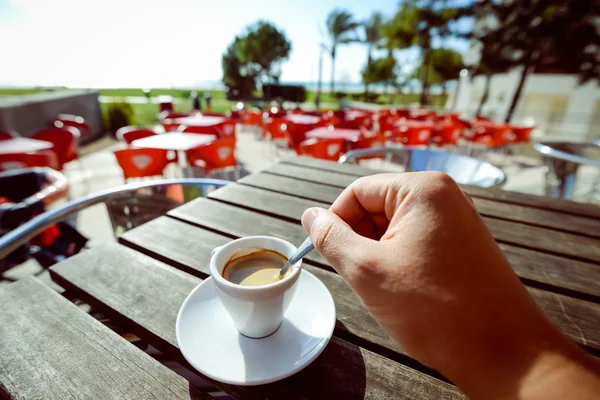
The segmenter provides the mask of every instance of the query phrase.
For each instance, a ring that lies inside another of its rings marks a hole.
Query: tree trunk
[[[485,77],[486,81],[485,80],[485,85],[484,92],[481,99],[476,112],[475,116],[480,116],[482,112],[483,108],[487,102],[488,101],[491,82],[491,75],[486,73]]]
[[[527,59],[527,60],[524,66],[519,84],[515,93],[505,119],[505,123],[510,123],[523,90],[527,76],[533,63],[533,55]]]
[[[367,70],[368,71],[370,71],[370,69],[372,62],[372,57],[371,52],[372,54],[372,48],[370,44],[368,47]],[[369,94],[369,84],[368,80],[365,80],[365,94],[367,98]]]
[[[331,56],[331,74],[330,91],[332,96],[334,95],[335,89],[335,58],[336,54],[335,51],[335,47],[336,46],[332,47]]]
[[[424,48],[423,51],[424,52],[423,57],[423,66],[422,87],[422,91],[420,99],[420,104],[422,107],[427,105],[428,95],[428,89],[429,81],[428,83],[429,75],[430,52],[430,48]]]

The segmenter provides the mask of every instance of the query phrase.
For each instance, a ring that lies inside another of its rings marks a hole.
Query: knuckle
[[[459,193],[460,189],[455,181],[446,173],[435,171],[428,171],[425,177],[424,188],[424,194],[428,197],[433,199],[440,198],[446,198],[455,193]]]

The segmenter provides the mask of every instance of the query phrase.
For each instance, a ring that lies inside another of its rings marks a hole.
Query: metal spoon
[[[308,237],[298,248],[294,254],[292,255],[281,269],[279,275],[282,279],[287,273],[291,267],[293,265],[303,258],[305,255],[314,249],[314,246]]]

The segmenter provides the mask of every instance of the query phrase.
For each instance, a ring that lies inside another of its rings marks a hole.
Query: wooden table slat
[[[567,214],[563,212],[546,210],[525,205],[519,205],[477,197],[472,197],[478,210],[483,215],[528,224],[600,238],[600,219]],[[261,187],[297,195],[303,191],[311,193],[321,189],[315,186],[297,183],[292,191],[286,187],[294,181],[301,180],[338,187],[342,189],[346,187],[356,180],[356,176],[321,170],[301,167],[289,164],[275,164],[262,172],[277,175],[277,178],[268,177],[267,182],[263,182],[259,175],[254,175],[250,184]],[[331,203],[336,198],[330,189],[322,198]],[[475,193],[473,187],[468,186],[466,191],[471,194]],[[308,197],[320,200],[316,195],[307,196]],[[279,177],[286,177],[292,179],[283,179]]]
[[[175,337],[175,325],[178,309],[190,292],[202,280],[186,274],[138,252],[117,244],[111,243],[91,249],[52,267],[51,272],[53,279],[108,315],[121,321],[136,334],[160,350],[181,360]],[[419,398],[422,394],[434,398],[462,398],[460,392],[451,385],[334,337],[322,355],[308,367],[294,376],[273,384],[250,387],[243,387],[214,383],[232,396],[246,398],[362,398],[374,397],[391,398],[401,395],[410,398]],[[203,249],[198,255],[206,256]]]
[[[274,236],[281,237],[296,244],[301,243],[305,233],[301,226],[222,203],[202,198],[193,201],[168,213],[170,215],[182,220],[231,236],[238,237],[265,234],[269,235],[273,232],[277,232]],[[600,319],[600,305],[557,294],[536,290],[529,288],[530,292],[537,302],[540,293],[547,293],[551,296],[558,296],[556,302],[568,305],[570,318],[565,319],[563,311],[552,308],[544,309],[547,315],[566,333],[576,340],[582,340],[578,332],[573,331],[573,324],[565,320],[576,321],[577,327],[585,332],[586,337],[585,344],[595,351],[600,350],[600,333],[595,325]],[[315,261],[315,251],[306,257],[308,261]],[[590,309],[595,313],[595,319],[589,319]],[[326,261],[319,255],[319,264],[323,263],[327,265]],[[581,316],[577,313],[581,307]],[[544,276],[543,271],[540,276]]]
[[[598,219],[600,219],[600,207],[595,205],[526,194],[498,189],[489,189],[468,185],[461,185],[472,197],[479,197],[497,201],[505,202],[517,205],[527,205],[532,207]],[[360,177],[378,173],[379,171],[354,164],[338,164],[333,162],[301,156],[296,156],[282,160],[282,164],[289,164],[309,168],[340,173],[356,177]]]
[[[534,226],[514,221],[509,221],[483,216],[483,218],[494,237],[498,240],[555,254],[562,254],[574,258],[600,262],[600,238],[596,238]],[[307,198],[326,203],[332,203],[343,190],[343,188],[324,185],[266,173],[259,173],[248,177],[240,181],[241,184],[249,184],[257,188],[261,188],[295,196],[302,194]],[[567,220],[568,216],[563,216],[563,225],[568,225]],[[326,192],[323,187],[327,188]]]
[[[501,243],[500,246],[509,260],[514,269],[521,278],[557,288],[566,291],[578,292],[577,297],[586,299],[595,298],[596,301],[600,300],[600,266],[592,263],[574,260],[554,255]],[[234,184],[211,193],[210,198],[226,201],[227,203],[252,210],[261,211],[265,209],[264,205],[273,204],[269,209],[271,215],[280,216],[299,223],[302,214],[305,209],[314,206],[322,206],[322,204],[308,200],[303,200],[288,196],[286,196],[294,201],[286,201],[282,194],[256,188],[247,188],[242,185]],[[511,240],[511,230],[507,230],[505,221],[499,221],[499,227],[495,222],[491,223],[502,237],[508,236]],[[535,237],[532,241],[536,242],[539,238]]]
[[[210,398],[193,385],[136,348],[35,278],[28,278],[4,287],[0,291],[0,389],[0,397],[17,398],[63,399],[72,398],[122,399],[126,398],[171,399]]]

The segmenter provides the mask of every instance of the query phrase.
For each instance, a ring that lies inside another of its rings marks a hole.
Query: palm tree
[[[331,93],[334,94],[335,84],[335,59],[337,46],[341,44],[347,44],[358,40],[354,34],[356,29],[359,25],[359,23],[355,21],[353,16],[349,11],[341,9],[335,9],[329,13],[326,22],[327,29],[331,42],[329,48],[332,60],[331,69]]]
[[[364,42],[367,46],[367,70],[371,70],[372,60],[373,62],[372,55],[373,48],[378,47],[381,42],[383,38],[383,17],[381,13],[375,11],[368,20],[363,23],[364,35]],[[367,80],[365,83],[365,92],[368,96],[369,90],[369,83]]]

